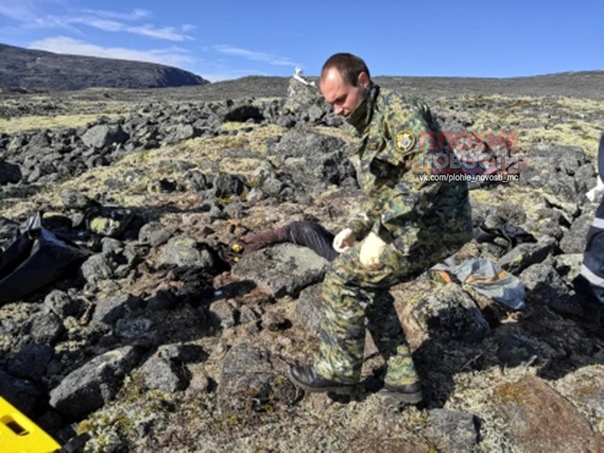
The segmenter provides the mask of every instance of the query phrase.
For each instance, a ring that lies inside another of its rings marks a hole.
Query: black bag
[[[57,279],[71,265],[88,257],[90,252],[70,242],[58,238],[55,234],[41,226],[41,216],[38,212],[19,227],[19,231],[14,238],[6,242],[0,249],[0,303],[15,301],[39,289]]]

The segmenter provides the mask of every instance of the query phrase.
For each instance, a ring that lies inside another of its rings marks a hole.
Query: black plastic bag
[[[16,236],[3,245],[0,251],[0,303],[11,302],[19,299],[58,279],[69,266],[88,257],[90,252],[74,244],[58,238],[55,234],[41,226],[41,216],[39,212],[30,218],[21,226]]]

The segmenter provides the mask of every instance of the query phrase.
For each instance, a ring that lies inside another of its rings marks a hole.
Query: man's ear
[[[361,86],[365,89],[369,88],[369,84],[370,82],[369,77],[366,72],[362,71],[359,75],[357,81],[357,86]]]

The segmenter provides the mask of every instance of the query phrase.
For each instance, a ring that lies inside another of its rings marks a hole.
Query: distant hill
[[[210,82],[197,75],[174,67],[151,63],[82,56],[57,54],[45,51],[33,50],[0,44],[0,90],[5,91],[52,91],[75,90],[93,87],[122,88],[151,88],[202,85]]]

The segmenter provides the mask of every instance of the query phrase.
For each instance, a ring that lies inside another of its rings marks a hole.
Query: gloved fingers
[[[346,228],[338,233],[334,238],[333,243],[333,247],[338,253],[342,253],[353,245],[356,240],[356,236],[354,232],[350,228]]]
[[[363,266],[369,269],[378,269],[381,265],[381,256],[385,249],[387,244],[378,236],[371,231],[361,246],[359,259]]]
[[[343,253],[345,251],[351,247],[348,245],[344,245],[341,241],[337,242],[334,239],[333,246],[334,250],[339,253]]]

